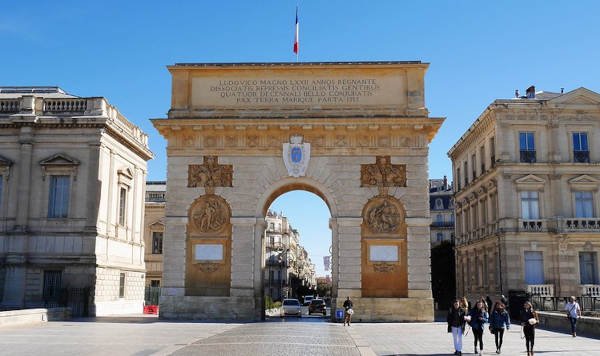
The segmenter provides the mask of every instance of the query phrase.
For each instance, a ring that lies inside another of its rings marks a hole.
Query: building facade
[[[264,289],[265,297],[269,297],[272,301],[281,300],[288,297],[298,298],[297,292],[300,286],[304,286],[314,289],[316,286],[315,267],[311,261],[306,250],[300,243],[300,233],[290,225],[288,218],[281,214],[268,210],[265,220],[266,221],[265,236],[265,254]]]
[[[163,250],[164,222],[166,198],[166,181],[146,181],[144,228],[145,260],[146,270],[146,287],[160,287],[163,273]]]
[[[432,222],[430,228],[431,246],[434,247],[445,241],[448,242],[454,242],[455,231],[454,230],[454,193],[452,187],[448,182],[446,176],[442,179],[429,179],[429,199]]]
[[[505,294],[512,289],[545,296],[594,295],[599,293],[598,256],[600,249],[600,95],[582,87],[567,93],[535,92],[534,87],[527,89],[527,96],[493,101],[448,153],[453,165],[456,208],[456,260],[457,294],[473,297]]]
[[[142,237],[144,184],[146,175],[146,161],[153,157],[147,146],[147,136],[137,127],[133,125],[102,97],[82,98],[70,95],[56,87],[0,87],[0,306],[4,309],[69,304],[76,314],[99,315],[140,312],[143,304],[143,290],[145,277],[144,248]]]

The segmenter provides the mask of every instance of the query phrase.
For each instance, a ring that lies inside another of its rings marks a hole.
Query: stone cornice
[[[202,149],[204,153],[222,155],[233,154],[237,152],[245,154],[272,153],[280,153],[283,143],[288,142],[291,136],[298,134],[303,136],[305,142],[311,143],[311,155],[321,155],[333,152],[347,152],[353,154],[373,154],[398,150],[417,149],[413,154],[426,154],[428,144],[443,122],[444,118],[387,118],[383,119],[371,118],[349,118],[343,119],[306,118],[302,119],[155,119],[151,120],[159,132],[169,140],[169,153],[194,149]]]
[[[496,115],[493,106],[489,105],[484,111],[454,145],[447,153],[449,158],[454,161],[458,157],[466,150],[470,148],[475,141],[481,139],[482,135],[489,130],[491,126],[495,124]]]

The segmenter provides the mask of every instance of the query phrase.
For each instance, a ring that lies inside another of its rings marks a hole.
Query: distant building
[[[443,179],[429,179],[429,191],[430,213],[432,221],[430,228],[431,246],[434,247],[444,241],[454,242],[454,206],[453,189],[448,183],[446,175]]]
[[[57,87],[0,87],[0,308],[8,309],[29,307],[69,305],[75,315],[99,315],[142,312],[145,275],[143,230],[143,201],[148,160],[152,158],[147,142],[147,136],[102,97],[81,98],[67,93]]]
[[[315,266],[311,261],[306,250],[300,245],[299,240],[300,236],[298,231],[293,229],[290,224],[287,217],[269,210],[266,217],[265,242],[265,267],[264,284],[265,296],[269,296],[273,300],[279,300],[289,297],[300,297],[294,293],[301,286],[316,288]]]
[[[448,153],[453,163],[456,209],[456,274],[458,295],[474,296],[507,294],[511,290],[520,290],[543,296],[600,295],[600,285],[598,269],[598,254],[600,250],[600,126],[600,95],[585,88],[580,88],[567,93],[536,92],[532,86],[527,91],[527,96],[496,100],[490,104]]]
[[[166,181],[146,181],[145,210],[144,222],[145,224],[144,233],[146,276],[146,286],[156,287],[160,287],[162,278],[163,268],[163,246],[164,224],[166,197]]]

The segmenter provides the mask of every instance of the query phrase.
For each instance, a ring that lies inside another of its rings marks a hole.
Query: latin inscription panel
[[[372,73],[367,73],[348,71],[337,72],[327,75],[320,73],[316,75],[308,70],[304,76],[297,73],[276,73],[264,71],[256,71],[254,76],[245,76],[240,73],[223,73],[217,76],[213,75],[197,76],[192,78],[192,107],[197,108],[217,108],[270,107],[276,106],[287,107],[310,107],[319,108],[326,107],[381,106],[402,107],[406,106],[406,79],[404,73],[391,73],[385,76]]]

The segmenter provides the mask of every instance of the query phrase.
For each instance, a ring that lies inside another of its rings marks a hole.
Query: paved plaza
[[[297,319],[293,318],[279,319],[261,323],[219,323],[167,322],[152,318],[103,318],[105,319],[52,322],[36,325],[0,328],[0,355],[218,355],[276,355],[280,356],[309,355],[451,355],[453,351],[451,338],[444,323],[357,323],[349,327],[307,318]],[[539,329],[536,335],[536,354],[557,356],[600,355],[600,340],[582,337],[573,338],[569,335]],[[520,327],[515,325],[506,335],[502,355],[525,355],[524,341],[520,336]],[[484,337],[484,355],[496,355],[492,334],[486,333]],[[465,338],[464,354],[473,354],[473,339],[470,331]]]

